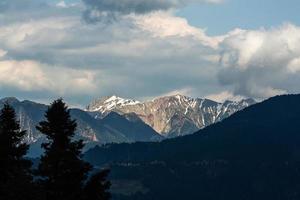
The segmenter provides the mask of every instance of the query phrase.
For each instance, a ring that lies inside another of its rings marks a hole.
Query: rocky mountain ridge
[[[222,120],[235,112],[244,108],[254,103],[254,100],[245,100],[238,102],[227,101],[223,103],[219,103],[205,99],[196,99],[180,95],[161,97],[151,101],[141,102],[133,100],[120,98],[116,96],[106,97],[95,101],[88,106],[86,110],[76,109],[70,109],[72,117],[77,120],[77,130],[76,137],[85,141],[87,149],[95,145],[111,143],[127,143],[149,141],[159,141],[165,138],[173,137],[191,134],[209,125]],[[4,103],[9,103],[15,108],[17,116],[23,130],[27,130],[27,135],[25,142],[32,144],[34,151],[39,151],[41,142],[46,138],[38,132],[35,127],[39,122],[43,120],[47,105],[26,100],[21,101],[13,97],[0,99],[0,109]]]
[[[194,132],[207,126],[222,120],[228,117],[234,113],[256,103],[254,99],[245,99],[237,102],[231,101],[226,101],[223,103],[216,102],[208,99],[194,98],[181,95],[170,96],[160,97],[150,101],[141,102],[133,100],[120,98],[121,97],[114,96],[102,98],[94,101],[86,108],[87,111],[93,113],[94,117],[100,119],[104,117],[111,112],[116,112],[122,115],[134,114],[157,132],[166,137],[173,137],[186,135],[194,133]]]

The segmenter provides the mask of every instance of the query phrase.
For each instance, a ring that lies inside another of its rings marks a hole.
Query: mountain
[[[94,114],[94,118],[102,118],[111,112],[115,112],[121,115],[134,113],[144,122],[153,128],[157,132],[166,137],[173,137],[191,134],[198,130],[224,119],[236,112],[245,108],[255,103],[254,99],[248,99],[237,102],[227,101],[223,103],[219,103],[208,99],[193,98],[180,95],[176,95],[174,96],[168,96],[155,99],[151,101],[147,101],[142,103],[138,101],[112,96],[93,101],[90,105],[88,105],[86,110]]]
[[[109,112],[114,109],[125,106],[135,105],[141,103],[138,101],[133,100],[129,99],[125,99],[114,95],[112,96],[108,96],[101,98],[97,100],[92,101],[90,105],[87,106],[87,110],[92,112],[94,111],[98,111],[101,113],[105,113]]]
[[[112,112],[107,115],[107,116],[100,120],[102,123],[114,128],[116,130],[117,130],[122,133],[133,142],[138,141],[158,141],[163,139],[163,137],[153,130],[150,126],[146,125],[143,121],[138,118],[133,116],[132,114],[127,114],[129,115],[122,116],[117,113],[113,112]]]
[[[33,143],[40,139],[42,137],[41,136],[35,128],[35,127],[39,122],[42,119],[44,119],[44,114],[47,109],[47,105],[41,104],[26,100],[21,102],[17,98],[13,97],[8,97],[0,100],[0,107],[1,109],[4,104],[4,103],[8,103],[12,106],[13,106],[16,112],[20,125],[23,130],[27,130],[27,136],[25,140],[25,142],[29,143]]]
[[[179,95],[175,96],[159,98],[148,102],[142,103],[134,100],[126,99],[114,96],[108,97],[95,101],[84,110],[76,109],[70,109],[72,117],[77,120],[78,125],[77,130],[76,137],[85,141],[87,149],[98,144],[117,143],[128,143],[150,141],[160,141],[166,137],[164,136],[173,137],[192,133],[207,125],[222,120],[238,110],[242,109],[255,102],[251,100],[244,100],[240,102],[232,102],[228,101],[222,104],[208,100],[194,99],[187,97]],[[22,129],[29,131],[24,142],[31,143],[30,155],[35,156],[41,153],[41,144],[45,139],[35,128],[38,123],[43,120],[47,105],[41,104],[26,100],[21,101],[13,97],[0,99],[0,109],[5,102],[12,105],[15,109]],[[160,132],[155,131],[160,130]]]
[[[76,137],[85,141],[87,149],[97,144],[114,143],[121,143],[123,142],[130,143],[138,141],[158,141],[164,139],[150,127],[140,120],[128,120],[125,116],[121,116],[117,114],[111,113],[102,119],[96,119],[89,113],[79,109],[70,109],[71,115],[77,122],[77,130]],[[38,123],[44,119],[44,114],[47,109],[47,105],[37,103],[30,101],[20,101],[13,97],[5,98],[0,100],[0,109],[4,103],[8,103],[13,106],[16,111],[17,116],[21,126],[22,130],[27,130],[28,134],[24,141],[31,144],[30,156],[35,156],[41,153],[40,144],[46,139],[35,128]]]
[[[171,139],[158,143],[144,143],[109,145],[102,147],[96,147],[88,151],[85,155],[85,159],[99,167],[107,166],[111,168],[111,178],[113,185],[112,189],[115,200],[137,199],[142,200],[184,199],[237,200],[264,200],[268,199],[285,200],[300,199],[300,125],[300,95],[285,95],[274,97],[261,103],[256,104],[236,113],[220,122],[203,129],[192,135]]]

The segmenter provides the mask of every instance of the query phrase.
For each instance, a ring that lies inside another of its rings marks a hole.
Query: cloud
[[[290,73],[295,74],[295,73],[299,73],[300,71],[300,56],[299,58],[295,58],[291,60],[287,66]]]
[[[11,7],[9,12],[0,15],[0,91],[2,95],[19,96],[26,98],[44,99],[61,96],[66,98],[73,104],[85,104],[93,98],[104,95],[117,94],[123,96],[141,99],[168,94],[181,93],[196,97],[207,97],[222,101],[226,99],[233,99],[237,97],[245,97],[264,98],[278,94],[300,92],[300,28],[292,23],[269,29],[247,30],[236,29],[226,34],[214,37],[207,35],[204,29],[190,25],[186,19],[176,16],[172,9],[182,6],[192,1],[170,1],[163,2],[173,2],[171,9],[154,9],[143,12],[137,11],[117,11],[113,9],[110,13],[119,12],[122,16],[114,23],[108,25],[104,23],[89,24],[82,21],[81,13],[83,9],[74,4],[52,2],[43,7],[43,13],[30,6],[18,16],[18,11]],[[157,6],[161,1],[156,1]],[[127,1],[123,1],[124,7]]]
[[[4,76],[0,77],[0,90],[3,95],[13,95],[20,94],[39,99],[58,95],[70,98],[74,104],[90,101],[93,97],[112,94],[141,98],[145,96],[155,96],[182,88],[195,87],[200,84],[208,86],[206,90],[217,85],[217,81],[210,83],[216,73],[211,61],[216,59],[216,55],[211,47],[207,44],[202,44],[206,37],[203,30],[180,33],[180,26],[189,30],[194,30],[191,26],[181,18],[172,17],[171,13],[164,15],[157,13],[158,17],[154,15],[149,16],[150,21],[160,26],[165,27],[164,17],[173,22],[172,34],[157,31],[155,28],[145,29],[145,25],[151,23],[141,18],[124,19],[105,27],[101,23],[94,25],[86,24],[81,21],[81,16],[59,16],[12,23],[8,25],[0,25],[0,45],[3,64],[6,74],[10,74],[12,78],[7,80]],[[203,88],[198,88],[197,93],[201,94]],[[175,28],[177,23],[179,27]]]
[[[218,93],[216,93],[207,95],[205,98],[213,100],[219,102],[225,102],[227,100],[235,101],[239,101],[246,98],[247,97],[236,95],[235,95],[231,92],[226,90]]]
[[[279,27],[268,30],[263,29],[259,30],[236,30],[229,33],[221,44],[220,47],[222,54],[221,62],[222,68],[219,74],[219,77],[221,84],[232,86],[235,94],[260,98],[264,98],[275,95],[290,92],[299,92],[299,88],[291,85],[299,85],[300,83],[299,65],[300,51],[300,27],[290,24],[286,24]]]
[[[65,1],[61,1],[57,3],[56,6],[60,8],[67,8],[68,6],[66,2]]]
[[[17,62],[15,61],[1,61],[0,64],[0,82],[2,87],[5,86],[17,87],[18,88],[26,91],[27,90],[42,89],[46,87],[49,84],[45,76],[45,75],[35,63],[30,61]]]
[[[0,50],[0,58],[5,56],[7,53],[7,52],[1,49]]]
[[[73,3],[67,2],[63,3],[56,0],[0,0],[0,25],[10,25],[15,23],[19,23],[37,20],[38,19],[44,19],[57,16],[62,18],[63,16],[68,17],[78,15],[82,12],[83,8],[83,4],[81,1]]]
[[[121,16],[133,14],[140,15],[148,14],[153,12],[160,11],[169,11],[167,10],[183,7],[190,3],[220,3],[224,0],[83,0],[87,8],[84,14],[84,18],[89,22],[93,22],[107,20],[112,20],[116,19]]]
[[[77,93],[81,94],[88,93],[95,91],[97,83],[95,79],[95,72],[91,71],[81,70],[74,70],[66,68],[58,68],[50,66],[44,65],[35,61],[27,60],[21,61],[17,61],[5,60],[0,62],[0,78],[1,88],[5,87],[9,87],[18,90],[26,91],[31,92],[35,91],[44,92],[49,92],[62,95],[72,94]]]
[[[207,35],[203,29],[197,28],[190,25],[186,19],[180,17],[176,17],[170,12],[156,12],[147,15],[137,16],[132,17],[138,27],[143,30],[151,33],[155,37],[162,38],[160,39],[171,37],[180,37],[182,38],[187,37],[191,37],[194,39],[198,40],[199,43],[206,45],[212,48],[216,48],[222,39],[223,38],[217,37],[211,37],[207,36]]]

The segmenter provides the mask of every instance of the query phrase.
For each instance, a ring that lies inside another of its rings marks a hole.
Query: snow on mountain
[[[105,97],[94,101],[88,106],[86,110],[90,112],[99,112],[103,114],[116,108],[119,108],[124,106],[135,105],[140,103],[139,101],[135,101],[135,100],[121,98],[114,95],[114,96]]]
[[[97,113],[93,116],[96,118],[102,118],[112,111],[124,115],[131,113],[134,113],[142,120],[163,136],[172,137],[180,136],[190,134],[209,125],[228,117],[234,113],[247,107],[255,103],[254,99],[247,99],[237,102],[231,101],[227,101],[223,103],[219,103],[208,99],[193,98],[181,95],[160,97],[151,101],[147,101],[142,103],[134,100],[128,100],[114,96],[94,101],[87,107],[87,111]]]

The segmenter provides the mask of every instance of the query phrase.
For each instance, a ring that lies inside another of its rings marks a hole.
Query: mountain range
[[[87,149],[98,144],[115,143],[127,143],[149,141],[160,141],[166,138],[191,134],[204,127],[221,120],[236,112],[256,102],[253,100],[249,99],[238,102],[227,101],[223,103],[219,103],[205,99],[195,99],[179,95],[157,98],[152,101],[148,101],[143,103],[133,100],[124,99],[116,96],[107,97],[94,101],[84,110],[74,108],[70,110],[72,117],[78,122],[76,138],[85,140]],[[37,155],[41,153],[40,149],[40,145],[45,139],[35,128],[38,123],[44,119],[44,114],[47,109],[47,105],[42,104],[27,100],[21,101],[13,97],[0,99],[0,107],[5,103],[11,104],[15,109],[22,128],[28,132],[25,142],[32,144],[31,146],[30,155]]]
[[[85,159],[99,167],[109,167],[111,171],[112,191],[114,200],[147,200],[154,199],[158,200],[171,199],[177,200],[181,199],[240,200],[264,200],[268,199],[279,200],[289,200],[300,199],[300,116],[300,95],[284,95],[271,98],[263,102],[248,107],[219,122],[200,130],[194,134],[166,140],[159,142],[142,142],[131,144],[112,144],[93,148],[85,153]]]
[[[181,95],[175,95],[173,96],[168,96],[157,98],[151,101],[141,102],[135,100],[125,99],[115,96],[106,97],[94,101],[89,105],[87,106],[86,110],[94,114],[95,118],[101,119],[112,112],[116,112],[130,120],[129,114],[134,115],[145,123],[153,128],[158,133],[165,137],[173,137],[191,134],[200,129],[224,119],[236,112],[256,103],[253,99],[247,99],[236,102],[230,101],[225,101],[224,103],[220,103],[207,99],[193,98]]]
[[[120,143],[124,142],[129,143],[139,141],[156,141],[164,139],[150,127],[138,119],[134,121],[130,121],[125,118],[124,117],[112,112],[102,119],[96,119],[88,112],[78,109],[70,109],[71,117],[77,121],[77,130],[76,139],[83,139],[86,144],[85,149],[92,147],[97,144],[114,143]],[[17,119],[20,123],[22,130],[27,130],[26,140],[24,141],[32,145],[28,156],[38,156],[41,152],[40,144],[45,140],[45,137],[39,133],[35,127],[38,123],[44,119],[44,115],[48,105],[41,104],[26,100],[24,101],[20,101],[15,98],[4,98],[0,100],[0,108],[4,103],[8,103],[13,106],[16,111]]]

